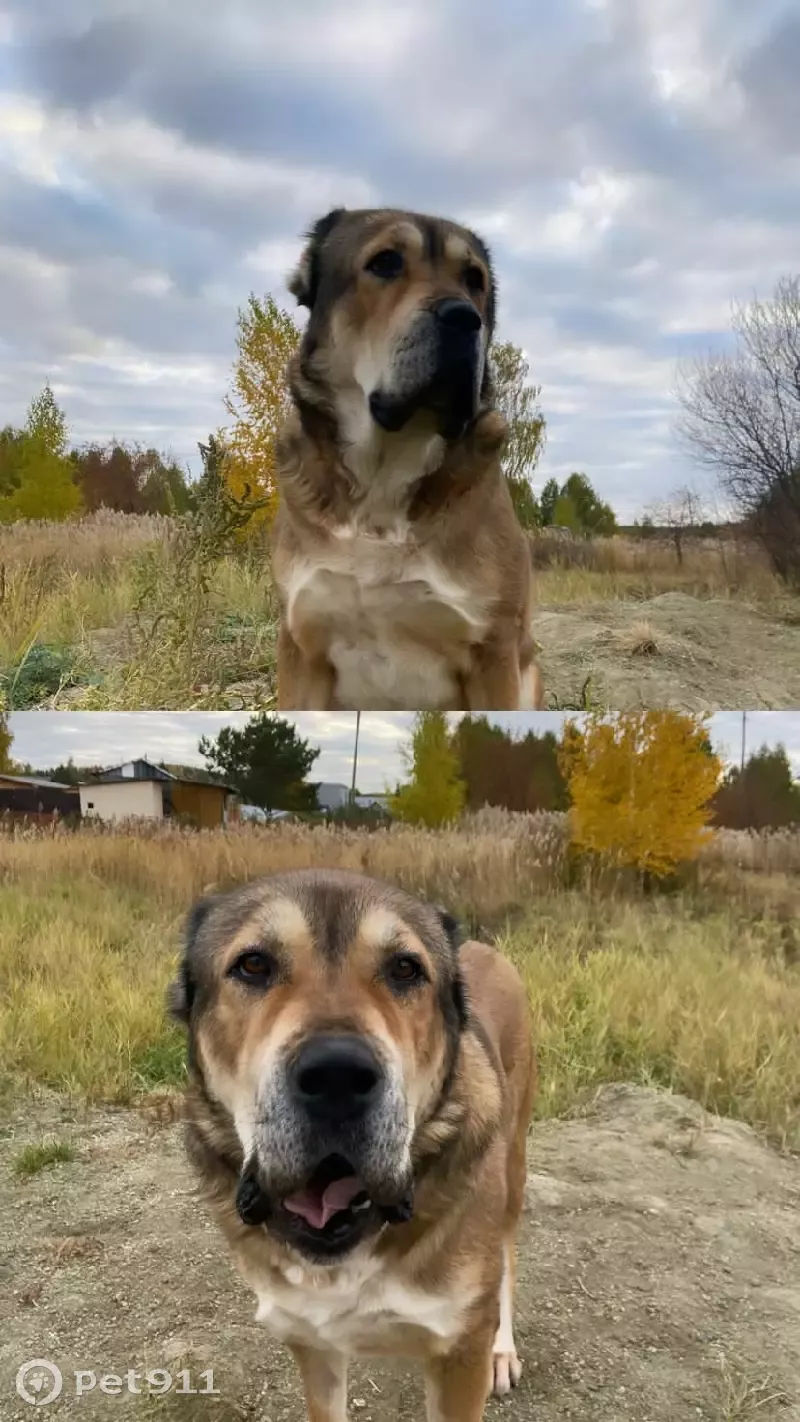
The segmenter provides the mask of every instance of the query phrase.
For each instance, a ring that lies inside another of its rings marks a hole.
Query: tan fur
[[[400,1010],[376,980],[376,963],[389,940],[424,955],[436,980],[437,954],[416,921],[408,922],[392,889],[359,876],[331,872],[326,878],[352,892],[359,911],[353,936],[337,947],[335,966],[328,968],[313,946],[313,875],[306,875],[294,906],[288,875],[274,892],[267,880],[262,902],[255,892],[252,915],[228,941],[215,947],[210,999],[192,1036],[204,1066],[214,1062],[218,1076],[201,1084],[196,1074],[188,1092],[189,1149],[204,1190],[240,1271],[260,1299],[259,1316],[291,1347],[301,1372],[310,1422],[346,1422],[346,1353],[396,1353],[421,1359],[426,1373],[429,1422],[480,1422],[492,1386],[520,1376],[516,1354],[496,1354],[505,1250],[511,1254],[524,1198],[526,1136],[537,1082],[525,991],[514,967],[491,947],[473,941],[461,946],[459,960],[471,1007],[442,1107],[429,1115],[443,1087],[445,1033],[433,988],[411,1011]],[[226,1081],[252,1093],[253,1068],[274,1043],[339,1021],[357,1025],[389,1042],[399,1059],[418,1122],[410,1147],[417,1180],[413,1220],[383,1231],[355,1256],[327,1266],[306,1263],[263,1228],[243,1225],[233,1201],[243,1151],[227,1118]],[[224,972],[233,957],[261,934],[276,942],[281,928],[288,934],[279,941],[293,964],[289,981],[243,1008]],[[327,1318],[326,1298],[339,1310]],[[308,1303],[291,1304],[295,1293]],[[342,1302],[352,1296],[351,1314]]]
[[[490,323],[490,270],[471,233],[436,218],[441,250],[435,258],[427,251],[414,213],[348,214],[346,250],[354,276],[331,301],[319,338],[291,364],[290,382],[295,408],[279,440],[277,462],[280,505],[274,531],[273,568],[282,611],[278,644],[278,706],[283,709],[537,709],[544,703],[531,633],[532,572],[527,542],[518,523],[500,461],[508,427],[499,412],[486,404],[461,437],[446,443],[430,414],[419,411],[399,433],[388,433],[372,421],[366,396],[385,367],[392,344],[416,312],[436,297],[471,299],[485,322]],[[401,280],[381,286],[363,275],[364,263],[389,245],[405,253],[405,270]],[[291,282],[302,300],[311,280],[312,258],[308,249]],[[485,290],[473,291],[464,285],[468,266],[484,272]],[[325,262],[324,248],[313,259]]]

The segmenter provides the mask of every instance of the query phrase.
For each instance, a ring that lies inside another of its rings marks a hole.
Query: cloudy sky
[[[165,713],[35,712],[14,713],[8,718],[13,735],[12,754],[17,761],[46,769],[72,758],[77,766],[103,764],[107,766],[135,757],[181,764],[204,764],[197,748],[200,735],[216,736],[223,725],[244,725],[247,713]],[[379,792],[396,784],[404,772],[400,749],[406,745],[413,717],[411,713],[365,713],[361,720],[357,783],[363,792]],[[307,713],[286,716],[321,753],[312,773],[312,779],[350,784],[356,718],[353,713]],[[746,745],[748,754],[763,745],[784,744],[800,778],[800,712],[748,712],[746,724]],[[724,711],[710,718],[712,740],[725,761],[738,761],[741,753],[742,713]],[[523,735],[527,730],[560,732],[565,717],[561,712],[491,714],[490,720]]]
[[[542,475],[583,468],[626,518],[690,475],[671,441],[675,360],[724,341],[731,298],[768,293],[778,275],[797,267],[800,244],[800,11],[795,0],[385,0],[171,0],[2,0],[0,21],[0,421],[20,421],[31,396],[49,376],[79,441],[116,435],[168,447],[184,461],[195,455],[196,441],[221,421],[237,309],[252,288],[291,302],[282,283],[306,224],[331,206],[389,203],[445,212],[475,224],[494,245],[501,287],[500,334],[524,346],[549,420],[549,443]]]

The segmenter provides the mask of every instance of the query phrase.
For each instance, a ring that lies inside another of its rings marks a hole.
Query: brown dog
[[[275,528],[272,563],[282,609],[278,651],[278,705],[284,709],[537,709],[543,702],[531,635],[532,571],[528,548],[499,461],[508,426],[493,405],[488,354],[494,326],[495,291],[489,253],[476,234],[444,220],[393,210],[336,211],[317,222],[290,286],[311,315],[289,378],[295,410],[278,444],[277,473],[281,502]]]
[[[535,1089],[535,1067],[523,985],[510,963],[481,942],[458,946],[451,917],[389,885],[342,871],[302,871],[267,878],[198,905],[191,915],[184,961],[171,995],[172,1012],[190,1028],[187,1148],[240,1272],[258,1295],[258,1318],[293,1350],[302,1375],[310,1422],[347,1422],[347,1358],[354,1353],[417,1356],[427,1372],[429,1422],[480,1422],[489,1391],[506,1392],[521,1376],[512,1329],[515,1239],[524,1193],[527,1130]]]

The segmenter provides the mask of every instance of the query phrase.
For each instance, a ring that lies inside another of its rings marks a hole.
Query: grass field
[[[522,972],[529,994],[541,1059],[540,1115],[559,1115],[602,1081],[665,1085],[685,1093],[713,1110],[750,1122],[782,1146],[800,1150],[800,937],[796,928],[800,896],[800,837],[720,835],[678,893],[645,898],[629,889],[612,892],[567,885],[563,822],[556,817],[480,816],[463,830],[436,834],[397,829],[376,833],[285,827],[224,832],[84,833],[0,839],[3,927],[0,942],[0,1067],[7,1089],[44,1086],[90,1099],[129,1102],[143,1093],[168,1091],[183,1079],[183,1040],[163,1017],[164,992],[176,960],[184,912],[198,892],[281,867],[334,863],[392,878],[457,910],[472,928],[492,932]]]
[[[73,524],[18,524],[0,528],[0,693],[14,710],[39,705],[93,709],[163,709],[259,707],[273,705],[276,608],[264,546],[247,555],[226,553],[206,568],[208,591],[178,570],[178,525],[166,518],[100,513]],[[720,539],[688,540],[681,564],[668,540],[619,538],[568,542],[541,537],[531,540],[549,705],[579,705],[587,672],[599,676],[601,702],[615,706],[625,686],[646,666],[650,682],[661,660],[665,680],[681,694],[681,678],[691,682],[698,649],[707,653],[694,678],[721,705],[730,705],[724,680],[715,693],[714,665],[736,642],[753,641],[752,617],[768,628],[783,636],[780,646],[770,647],[771,664],[800,676],[800,602],[789,597],[753,545]],[[753,704],[796,704],[789,687],[763,685]],[[640,692],[656,704],[676,704],[657,684]],[[681,599],[674,607],[661,601],[671,595]]]

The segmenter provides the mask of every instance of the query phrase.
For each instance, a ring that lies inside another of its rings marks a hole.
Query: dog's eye
[[[390,280],[400,276],[404,268],[404,260],[401,254],[392,248],[377,252],[366,264],[365,269],[373,275],[383,280]]]
[[[236,959],[229,971],[229,975],[254,986],[266,986],[274,976],[275,964],[270,955],[259,950],[250,949],[244,952]]]
[[[476,293],[482,293],[485,289],[485,278],[482,270],[478,265],[471,264],[465,269],[463,281],[469,290]]]
[[[418,958],[411,954],[397,953],[387,962],[386,974],[391,984],[401,987],[407,987],[425,981],[427,976],[423,965]]]

